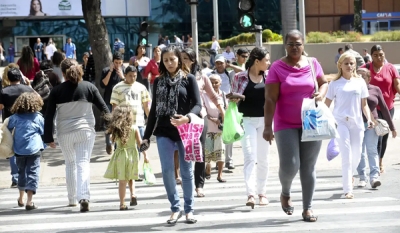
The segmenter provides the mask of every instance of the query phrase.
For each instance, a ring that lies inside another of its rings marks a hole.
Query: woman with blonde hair
[[[365,82],[356,72],[356,59],[351,53],[343,53],[340,57],[337,64],[338,73],[334,80],[329,85],[326,97],[325,104],[329,107],[334,100],[334,105],[333,114],[337,122],[337,130],[339,134],[338,142],[342,159],[342,179],[345,198],[350,199],[354,198],[353,189],[353,184],[354,180],[353,175],[359,164],[362,150],[362,143],[365,128],[362,116],[362,111],[366,119],[366,127],[371,128],[375,125],[371,120],[371,113],[367,103],[367,98],[369,94],[367,86]]]
[[[80,65],[74,59],[66,59],[61,64],[61,70],[66,81],[52,89],[49,98],[45,121],[43,141],[52,147],[56,147],[53,136],[53,120],[56,120],[57,134],[57,138],[63,155],[65,159],[66,169],[66,179],[69,203],[71,207],[75,206],[78,200],[80,204],[80,211],[85,212],[89,211],[90,190],[90,159],[95,140],[96,133],[94,129],[95,123],[95,117],[92,108],[93,103],[103,114],[110,113],[96,86],[89,82],[82,82],[83,78],[83,71]]]

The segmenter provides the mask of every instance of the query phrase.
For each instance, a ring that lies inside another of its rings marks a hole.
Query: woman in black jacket
[[[159,66],[160,75],[155,81],[153,87],[153,99],[142,146],[148,146],[153,133],[156,137],[157,145],[162,169],[163,181],[171,207],[172,213],[167,223],[171,224],[175,224],[182,215],[180,208],[180,200],[178,191],[176,185],[174,170],[174,155],[175,147],[177,147],[179,152],[180,168],[182,179],[182,185],[184,196],[184,211],[186,215],[186,223],[193,223],[198,222],[193,218],[194,190],[194,179],[192,162],[185,161],[185,150],[178,131],[176,127],[183,124],[191,122],[187,114],[191,113],[200,116],[201,106],[201,102],[198,85],[195,78],[182,60],[179,48],[174,46],[170,46],[162,50],[160,68]]]

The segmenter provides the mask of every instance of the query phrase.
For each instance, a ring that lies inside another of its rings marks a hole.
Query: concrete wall
[[[337,68],[334,59],[337,53],[338,48],[340,47],[344,48],[346,43],[330,43],[328,44],[305,44],[305,50],[309,56],[316,57],[321,64],[323,68],[325,74],[333,73],[337,73]],[[379,44],[384,48],[386,58],[390,63],[395,64],[400,64],[400,42],[363,42],[361,43],[352,43],[354,50],[358,52],[362,55],[362,51],[365,47],[369,52],[371,48],[374,44]],[[275,61],[285,55],[284,49],[282,44],[265,44],[264,46],[270,51],[271,55],[271,61]]]

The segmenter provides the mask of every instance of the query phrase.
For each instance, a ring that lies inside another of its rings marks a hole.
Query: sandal
[[[122,205],[120,205],[120,209],[121,211],[126,210],[128,210],[128,207],[124,204]]]
[[[193,224],[197,222],[197,220],[193,218],[193,214],[191,213],[187,214],[186,215],[186,223],[191,224]]]
[[[346,199],[353,199],[354,198],[354,194],[350,192],[348,193],[346,193],[345,196]]]
[[[314,216],[312,212],[311,215],[306,215],[306,211],[308,210],[304,210],[302,214],[303,220],[303,221],[308,222],[316,222],[318,218],[319,217],[315,215]]]
[[[19,201],[19,197],[17,200],[19,208],[20,207],[24,207],[25,206],[24,203],[20,203]]]
[[[225,183],[227,181],[221,178],[217,178],[217,180],[221,183]]]
[[[34,210],[38,208],[32,201],[32,205],[26,205],[25,208],[27,211]]]
[[[292,215],[294,211],[294,207],[289,204],[291,201],[290,197],[286,197],[281,194],[280,199],[282,210],[288,215]],[[287,203],[288,206],[284,207],[283,202],[282,204],[282,200],[285,198],[288,198]]]
[[[266,196],[262,194],[258,195],[259,197],[259,205],[261,206],[265,206],[269,204],[269,202]]]
[[[172,217],[176,214],[174,213],[172,214],[169,220],[167,220],[167,223],[170,224],[176,224],[176,223],[182,216],[182,212],[180,211],[177,217],[178,218],[174,218]]]
[[[254,203],[254,198],[251,194],[250,196],[249,194],[248,199],[246,203],[246,206],[250,206],[253,210],[254,209],[255,201]]]
[[[197,194],[197,197],[205,197],[205,195],[202,191],[204,190],[202,188],[198,188],[195,190]]]
[[[137,204],[137,197],[131,196],[130,206],[136,206]]]

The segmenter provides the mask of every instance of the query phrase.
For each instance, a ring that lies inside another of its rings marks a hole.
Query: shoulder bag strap
[[[313,80],[314,82],[314,93],[318,93],[319,89],[318,84],[316,77],[315,68],[313,63],[313,59],[311,57],[307,57],[309,63],[311,68]]]

